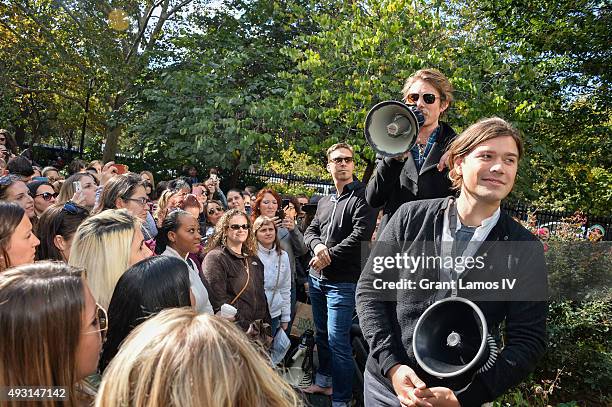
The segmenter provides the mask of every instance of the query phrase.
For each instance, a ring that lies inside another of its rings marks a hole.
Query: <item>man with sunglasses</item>
[[[352,146],[344,143],[337,143],[327,150],[327,170],[331,173],[337,192],[334,196],[325,196],[319,200],[315,216],[304,234],[304,241],[314,255],[309,263],[309,290],[316,332],[319,366],[313,385],[303,391],[311,393],[320,393],[332,396],[332,406],[348,406],[352,398],[352,382],[354,367],[350,337],[350,331],[355,310],[355,292],[361,269],[361,242],[369,242],[375,228],[376,212],[365,200],[365,185],[354,179],[354,155]]]
[[[411,150],[397,157],[377,157],[377,165],[374,175],[367,184],[366,199],[370,205],[378,208],[383,207],[383,216],[379,228],[380,233],[399,207],[404,203],[417,200],[446,197],[453,194],[447,168],[445,150],[456,135],[453,129],[447,124],[439,120],[441,115],[448,109],[453,100],[452,87],[445,75],[434,69],[422,69],[413,74],[406,82],[402,91],[404,102],[417,107],[423,114],[425,121],[418,134],[416,142]]]

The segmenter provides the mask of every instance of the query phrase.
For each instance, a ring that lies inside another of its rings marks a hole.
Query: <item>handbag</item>
[[[271,326],[262,319],[257,319],[249,324],[246,334],[251,340],[257,343],[267,351],[272,344],[273,338],[271,331]],[[250,271],[247,258],[244,258],[244,264],[247,275],[247,281],[243,287],[230,303],[230,305],[234,305],[247,288],[250,281]]]

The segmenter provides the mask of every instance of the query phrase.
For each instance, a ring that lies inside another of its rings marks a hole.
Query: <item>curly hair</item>
[[[205,251],[207,253],[216,248],[222,246],[226,246],[227,236],[227,231],[229,228],[231,218],[235,216],[243,216],[246,220],[249,227],[247,238],[242,247],[243,254],[250,256],[257,256],[257,245],[255,235],[252,229],[250,220],[246,213],[238,209],[231,209],[226,212],[223,215],[216,224],[214,234],[209,239]]]

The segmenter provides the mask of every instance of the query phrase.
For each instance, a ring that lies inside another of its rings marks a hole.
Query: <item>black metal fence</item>
[[[252,185],[260,188],[269,184],[300,185],[307,186],[315,190],[320,194],[328,194],[332,192],[334,187],[332,181],[315,178],[302,177],[292,174],[280,174],[272,172],[260,171],[256,172],[252,171],[243,171],[239,181],[239,187],[244,187],[247,185]],[[527,221],[530,215],[536,218],[538,227],[547,227],[553,234],[556,228],[563,222],[572,217],[576,213],[569,211],[557,211],[545,210],[519,202],[504,202],[502,208],[509,212],[510,215],[522,221]],[[585,219],[585,228],[577,232],[586,235],[586,231],[593,225],[600,225],[605,229],[604,240],[612,240],[612,216],[593,216],[587,213],[581,214]]]

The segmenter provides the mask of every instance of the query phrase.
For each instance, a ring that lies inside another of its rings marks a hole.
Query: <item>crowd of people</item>
[[[449,81],[440,71],[425,69],[408,78],[403,91],[404,101],[420,110],[426,119],[411,150],[397,157],[378,157],[375,173],[367,185],[356,180],[353,147],[345,143],[333,144],[325,153],[336,191],[327,197],[282,196],[270,187],[221,190],[218,172],[213,168],[202,183],[194,166],[185,166],[183,177],[156,182],[152,172],[131,173],[126,166],[110,162],[75,160],[64,168],[38,167],[29,158],[15,155],[16,147],[8,132],[0,131],[3,175],[0,184],[0,386],[65,386],[71,405],[196,406],[298,406],[305,399],[282,379],[272,366],[261,338],[291,331],[298,298],[312,303],[319,366],[313,384],[301,391],[331,396],[333,406],[349,406],[352,399],[353,364],[350,332],[357,315],[370,349],[365,379],[367,406],[472,406],[492,400],[526,376],[544,351],[546,310],[544,305],[484,307],[492,325],[505,323],[509,336],[496,368],[477,377],[471,387],[456,392],[435,381],[418,367],[411,346],[414,323],[431,299],[414,308],[401,301],[387,301],[368,294],[371,274],[362,268],[362,251],[374,237],[385,242],[434,241],[444,232],[443,238],[481,243],[489,236],[531,240],[525,229],[507,216],[500,216],[499,204],[512,188],[523,149],[518,133],[509,123],[497,118],[480,121],[458,136],[440,117],[454,101]],[[452,211],[457,226],[446,224]],[[306,216],[305,205],[317,208]]]

